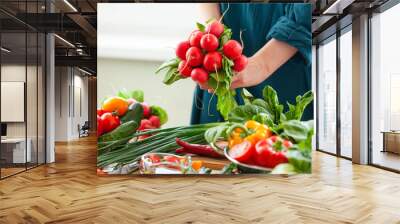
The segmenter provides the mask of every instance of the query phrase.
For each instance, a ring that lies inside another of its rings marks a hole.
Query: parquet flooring
[[[251,175],[230,177],[130,177],[123,176],[109,177],[97,177],[95,173],[96,151],[95,138],[86,138],[80,141],[57,145],[56,163],[40,167],[7,179],[0,181],[0,223],[146,223],[316,223],[400,223],[400,175],[368,166],[353,165],[351,162],[318,152],[314,154],[312,175],[300,175],[288,177]]]

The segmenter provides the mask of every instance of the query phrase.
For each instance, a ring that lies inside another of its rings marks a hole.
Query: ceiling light
[[[2,47],[0,48],[2,52],[3,51],[7,53],[10,53],[12,51],[6,48]]]
[[[93,75],[89,72],[85,70],[78,67],[78,71],[79,70],[84,73],[90,76],[91,76]]]
[[[78,11],[68,0],[64,0],[64,3],[68,5],[74,12],[78,12]]]
[[[60,36],[56,34],[53,35],[68,45],[73,48],[75,48],[75,45],[65,39]]]

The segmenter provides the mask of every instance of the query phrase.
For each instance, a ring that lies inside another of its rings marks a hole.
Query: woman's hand
[[[253,56],[248,59],[248,63],[245,69],[242,71],[233,76],[231,87],[233,89],[244,87],[248,87],[257,85],[264,81],[264,80],[268,78],[269,75],[265,70],[263,63],[258,58]]]

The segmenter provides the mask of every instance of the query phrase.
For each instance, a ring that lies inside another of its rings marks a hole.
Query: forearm
[[[202,19],[205,21],[211,18],[215,18],[215,19],[219,20],[221,16],[220,10],[218,4],[219,3],[200,3],[199,6],[200,12],[202,16]]]
[[[266,43],[263,47],[252,56],[252,58],[261,70],[260,72],[265,75],[264,80],[268,78],[272,74],[292,57],[297,53],[297,49],[290,45],[284,42],[275,39],[271,39],[270,41]]]

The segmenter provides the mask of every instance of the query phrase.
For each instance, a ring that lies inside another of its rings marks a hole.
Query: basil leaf
[[[135,91],[131,91],[129,95],[131,95],[129,96],[139,102],[143,102],[144,100],[144,92],[141,90],[133,90]]]
[[[125,99],[129,99],[130,97],[127,91],[124,89],[125,90],[121,90],[117,92],[117,96],[122,98]]]
[[[196,25],[199,31],[204,32],[205,32],[205,26],[202,24],[198,22],[196,22]]]
[[[284,106],[279,103],[278,97],[276,92],[271,86],[267,86],[267,87],[263,89],[263,96],[266,103],[266,108],[269,113],[270,115],[271,113],[272,119],[273,119],[275,124],[278,124],[285,119],[283,112]]]
[[[270,115],[266,113],[261,113],[254,115],[252,119],[253,120],[254,120],[260,123],[265,124],[272,129],[275,125],[274,126],[273,120],[272,120]]]
[[[281,135],[288,137],[292,139],[296,142],[306,141],[313,133],[313,128],[311,127],[310,126],[308,122],[303,122],[296,120],[291,120],[283,122],[280,126],[282,127],[283,131]]]
[[[248,120],[252,120],[254,116],[264,113],[264,115],[267,111],[263,108],[255,105],[240,105],[242,106],[238,106],[229,114],[228,119],[229,121],[234,122],[238,122],[242,123]]]
[[[306,107],[313,101],[313,95],[312,91],[309,91],[304,94],[304,95],[296,97],[296,104],[294,105],[287,103],[290,110],[285,113],[287,119],[290,120],[300,120]]]
[[[251,104],[254,99],[254,97],[247,89],[243,88],[242,87],[241,96],[245,104]]]
[[[160,65],[158,69],[157,69],[155,73],[157,74],[158,73],[162,70],[168,68],[168,67],[171,68],[177,68],[180,61],[178,58],[175,58],[171,59],[167,61]]]
[[[158,106],[152,106],[150,107],[151,111],[151,114],[158,116],[160,120],[160,124],[162,125],[166,123],[168,120],[168,115],[166,111],[162,108]]]

